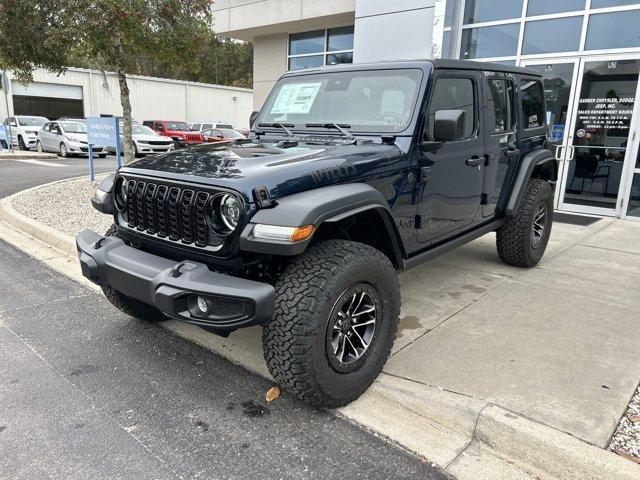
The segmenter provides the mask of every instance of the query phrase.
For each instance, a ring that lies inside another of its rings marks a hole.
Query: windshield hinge
[[[260,208],[268,208],[273,206],[273,201],[270,199],[268,189],[264,186],[254,188],[253,192],[253,196],[257,206]]]

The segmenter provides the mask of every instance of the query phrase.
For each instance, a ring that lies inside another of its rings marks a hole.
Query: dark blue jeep
[[[400,310],[400,292],[396,274],[495,230],[499,257],[510,264],[530,268],[542,258],[551,231],[557,164],[545,146],[547,134],[543,84],[536,72],[497,64],[438,60],[338,66],[285,74],[277,83],[261,111],[253,118],[251,138],[226,144],[205,145],[134,161],[103,182],[92,202],[97,209],[114,217],[114,224],[105,236],[86,230],[76,238],[84,275],[101,286],[108,299],[122,311],[144,320],[179,319],[223,335],[248,325],[263,325],[264,356],[274,379],[300,398],[314,405],[339,406],[350,402],[364,392],[380,372],[394,344]]]

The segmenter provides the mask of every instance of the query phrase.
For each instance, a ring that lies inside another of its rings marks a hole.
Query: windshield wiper
[[[294,133],[288,128],[293,128],[296,126],[293,124],[287,124],[275,122],[276,123],[260,123],[259,122],[258,127],[265,128],[279,128],[285,131],[288,136],[291,137],[295,137]]]
[[[305,126],[309,128],[320,128],[335,129],[339,131],[344,136],[351,140],[356,139],[347,129],[351,128],[351,125],[347,124],[327,123],[307,123]]]

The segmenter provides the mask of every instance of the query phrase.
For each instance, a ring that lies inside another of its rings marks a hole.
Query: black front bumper
[[[129,296],[156,307],[167,316],[198,325],[223,333],[247,326],[267,323],[272,316],[275,299],[275,289],[268,284],[235,277],[210,271],[205,264],[189,261],[180,262],[142,251],[127,245],[119,238],[102,236],[90,230],[85,230],[75,237],[83,275],[100,286],[109,286]],[[205,300],[209,307],[207,314],[198,309],[196,299],[199,295]]]

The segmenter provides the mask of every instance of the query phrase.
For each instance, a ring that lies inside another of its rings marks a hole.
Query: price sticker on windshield
[[[323,82],[313,82],[315,83],[295,84],[286,84],[282,86],[271,110],[270,114],[308,114],[312,108],[321,86]]]

